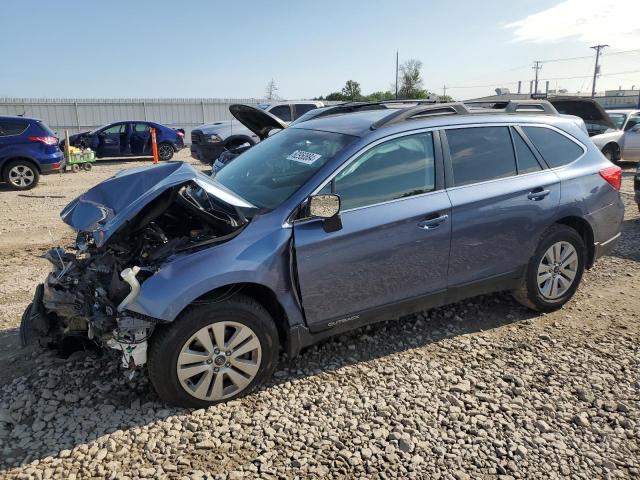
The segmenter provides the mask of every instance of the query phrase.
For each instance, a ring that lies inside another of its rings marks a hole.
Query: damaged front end
[[[131,371],[146,363],[147,341],[160,321],[127,310],[127,306],[137,297],[144,282],[175,257],[227,241],[239,234],[249,221],[253,207],[186,164],[172,162],[163,165],[125,171],[98,185],[73,201],[62,211],[61,218],[78,232],[75,245],[70,249],[52,248],[45,256],[54,267],[44,282],[36,288],[34,299],[24,313],[21,324],[21,338],[24,345],[37,342],[58,349],[64,356],[78,349],[110,347],[121,355],[122,365]]]

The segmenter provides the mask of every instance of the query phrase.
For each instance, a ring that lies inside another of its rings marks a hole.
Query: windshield
[[[217,173],[214,179],[257,207],[271,209],[278,206],[305,183],[310,177],[348,145],[358,138],[353,136],[330,132],[294,128],[285,130],[261,142],[236,158]]]
[[[616,128],[621,129],[624,123],[626,118],[626,114],[617,113],[615,114],[609,113],[609,116],[613,123],[615,124]]]

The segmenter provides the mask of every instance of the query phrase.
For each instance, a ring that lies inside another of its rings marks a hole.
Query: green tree
[[[353,80],[348,80],[345,85],[345,86],[342,90],[342,94],[345,100],[354,101],[359,100],[362,96],[361,92],[361,88],[359,83]]]
[[[420,60],[414,59],[409,59],[402,64],[399,68],[400,77],[399,80],[399,97],[404,99],[417,98],[427,98],[428,92],[422,88],[423,80],[421,75],[422,63]]]
[[[444,103],[454,102],[454,100],[451,96],[447,95],[441,95],[437,97],[437,102]]]
[[[327,94],[325,98],[328,101],[344,101],[345,99],[344,95],[340,92],[334,92]]]
[[[378,101],[391,100],[395,99],[395,93],[394,93],[390,91],[375,91],[377,92],[373,92],[370,94],[365,96],[364,99],[368,101]]]

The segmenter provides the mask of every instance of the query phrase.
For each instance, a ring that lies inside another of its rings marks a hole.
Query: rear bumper
[[[65,164],[64,152],[60,151],[55,153],[46,155],[45,158],[40,158],[39,163],[40,173],[43,174],[57,173],[63,168]]]
[[[192,144],[190,148],[192,157],[201,161],[208,164],[212,164],[214,160],[216,160],[224,150],[224,146],[220,143],[218,144],[207,145],[197,144]]]

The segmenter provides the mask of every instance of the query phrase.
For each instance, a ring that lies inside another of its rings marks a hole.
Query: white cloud
[[[600,43],[609,44],[612,49],[623,50],[640,48],[640,0],[564,0],[553,7],[528,16],[521,20],[509,24],[505,27],[513,30],[514,40],[521,42],[555,42],[566,39],[576,39],[590,45],[594,45]]]

